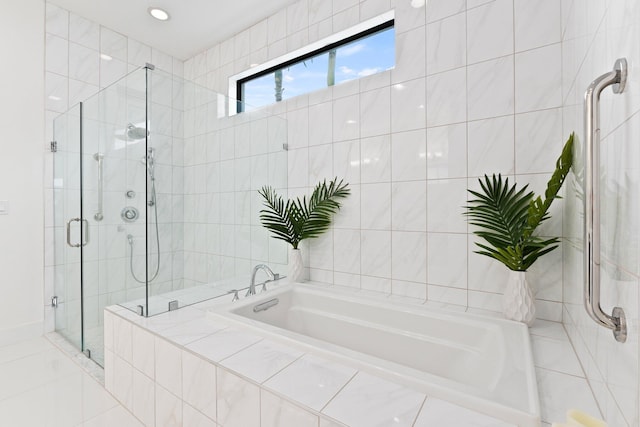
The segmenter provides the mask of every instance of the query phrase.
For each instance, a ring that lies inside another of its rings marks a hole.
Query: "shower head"
[[[136,126],[131,123],[127,124],[126,133],[127,138],[134,140],[135,140],[143,139],[150,135],[146,128]]]
[[[133,236],[130,234],[128,234],[127,237],[128,242],[131,247],[133,244]]]

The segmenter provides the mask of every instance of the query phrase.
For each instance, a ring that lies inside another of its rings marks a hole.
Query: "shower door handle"
[[[600,181],[600,95],[606,87],[613,86],[613,93],[620,93],[624,91],[627,74],[627,63],[625,58],[617,59],[613,70],[599,77],[590,84],[585,94],[584,110],[585,116],[584,173],[584,300],[585,308],[590,317],[598,324],[613,331],[615,339],[619,342],[625,342],[627,337],[627,329],[625,315],[623,309],[615,306],[611,316],[605,313],[600,304]]]
[[[75,248],[84,247],[89,243],[89,235],[90,237],[89,228],[89,224],[87,220],[78,218],[73,218],[68,221],[66,225],[66,238],[68,246]],[[71,224],[74,222],[79,222],[82,228],[81,232],[82,238],[82,243],[71,243]]]
[[[71,243],[71,223],[74,222],[81,222],[81,218],[73,218],[68,221],[66,225],[66,238],[68,246],[75,248],[81,247],[81,243],[75,244]]]

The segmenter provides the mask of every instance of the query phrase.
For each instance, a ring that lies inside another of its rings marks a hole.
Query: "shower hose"
[[[148,282],[152,281],[158,276],[160,263],[160,250],[158,220],[157,205],[157,201],[155,185],[155,178],[151,176],[152,195],[153,195],[152,199],[156,202],[153,204],[155,220],[155,229],[156,239],[157,257],[156,268],[154,273]],[[142,284],[148,283],[146,281],[138,279],[134,271],[133,264],[133,249],[134,243],[132,238],[130,238],[129,243],[131,247],[130,254],[130,267],[131,273],[135,281]]]

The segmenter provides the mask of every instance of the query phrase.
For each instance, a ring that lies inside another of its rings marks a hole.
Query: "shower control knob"
[[[131,190],[128,190],[125,194],[128,199],[132,199],[135,198],[136,194],[135,191]]]
[[[122,219],[126,222],[133,222],[138,219],[139,215],[139,212],[137,208],[130,206],[129,206],[122,209],[121,214]]]

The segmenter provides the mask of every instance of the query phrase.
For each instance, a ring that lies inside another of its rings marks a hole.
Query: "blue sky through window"
[[[395,61],[395,35],[394,28],[390,27],[338,47],[336,49],[335,85],[351,80],[378,73],[394,67]],[[283,68],[282,99],[287,99],[327,87],[327,78],[329,62],[329,52],[323,52],[313,57]],[[275,93],[275,71],[248,81],[243,84],[243,101],[245,105],[245,111],[271,104],[276,102]]]

